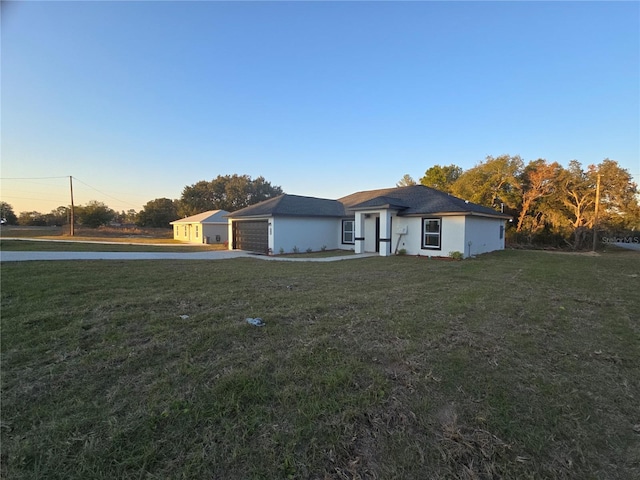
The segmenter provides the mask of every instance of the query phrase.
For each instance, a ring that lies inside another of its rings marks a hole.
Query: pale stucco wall
[[[189,224],[178,224],[173,226],[174,230],[174,239],[177,240],[189,242],[190,234]]]
[[[202,226],[203,232],[202,242],[210,244],[220,244],[228,241],[228,228],[227,224],[206,224]]]
[[[504,249],[504,237],[500,239],[500,226],[505,224],[503,220],[484,217],[464,216],[442,216],[441,221],[441,249],[422,249],[422,217],[404,217],[394,218],[393,252],[398,238],[398,230],[404,226],[407,226],[407,234],[401,237],[399,248],[405,248],[408,255],[437,256],[448,256],[452,252],[459,251],[466,257],[470,255],[468,242],[471,241],[471,255],[486,253],[491,251]],[[423,218],[439,218],[426,216]]]
[[[392,238],[391,251],[393,255],[397,249],[405,249],[408,255],[437,256],[448,256],[450,252],[455,251],[464,252],[465,228],[465,222],[464,217],[460,216],[444,217],[436,217],[426,216],[423,218],[440,218],[441,222],[441,245],[439,249],[426,249],[422,248],[422,227],[423,217],[394,217],[392,219]],[[375,236],[375,223],[372,231],[371,236]],[[400,234],[403,230],[407,233]],[[365,239],[365,245],[369,244]]]
[[[416,255],[420,254],[421,230],[421,219],[412,217],[396,217],[398,218],[393,218],[392,253],[395,253],[397,244],[398,250],[405,249],[409,255]],[[406,228],[406,234],[400,235],[400,231],[404,228]]]
[[[469,216],[466,219],[465,256],[481,254],[497,250],[503,250],[505,245],[504,232],[500,239],[501,226],[505,227],[505,221],[501,219],[497,219]]]
[[[207,224],[203,225],[199,223],[187,223],[183,224],[178,224],[173,226],[174,238],[176,240],[191,243],[201,244],[206,243],[207,237],[209,237],[209,243],[213,244],[218,243],[223,243],[228,240],[228,228],[227,224]],[[218,242],[216,236],[220,236],[220,240]]]
[[[341,225],[341,219],[316,217],[276,217],[271,219],[269,246],[274,254],[279,254],[281,249],[286,253],[292,253],[294,247],[298,248],[300,252],[305,252],[309,247],[314,251],[320,251],[324,246],[328,250],[338,249],[344,246],[340,244]]]
[[[500,225],[504,226],[503,220],[484,217],[464,216],[427,216],[423,218],[441,218],[441,249],[422,249],[422,227],[423,217],[399,217],[392,215],[390,254],[395,254],[396,248],[405,249],[408,255],[437,256],[448,256],[451,252],[460,251],[465,257],[491,251],[504,249],[504,237],[500,239]],[[295,217],[270,217],[269,222],[269,247],[274,254],[279,254],[281,248],[286,253],[291,253],[296,246],[303,253],[309,248],[317,252],[324,246],[327,250],[338,249],[353,249],[354,245],[342,244],[342,220],[331,218]],[[369,218],[364,218],[364,252],[376,252],[375,220],[377,214],[370,214]],[[400,235],[401,231],[406,228],[406,234]],[[226,230],[231,232],[230,223]],[[471,250],[467,243],[471,241]],[[184,231],[180,225],[180,232]],[[227,233],[228,238],[231,233]]]
[[[464,254],[465,230],[465,216],[446,216],[441,218],[441,251],[434,256],[448,256],[452,252],[459,252]]]

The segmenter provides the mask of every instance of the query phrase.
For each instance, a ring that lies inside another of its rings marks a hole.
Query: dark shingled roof
[[[391,208],[400,210],[408,208],[411,205],[409,205],[400,199],[382,195],[384,196],[377,196],[368,200],[352,206],[353,209],[364,209],[387,208]]]
[[[491,208],[472,203],[438,190],[421,185],[408,186],[358,192],[339,199],[344,206],[348,214],[353,215],[353,211],[381,205],[390,204],[392,209],[394,204],[398,206],[406,204],[406,208],[397,208],[399,216],[411,215],[455,213],[500,216],[506,218],[511,218]]]
[[[472,203],[435,189],[420,185],[390,188],[358,192],[336,200],[285,194],[242,209],[227,215],[231,218],[250,217],[280,216],[331,217],[352,217],[356,210],[390,208],[398,211],[398,216],[415,215],[448,214],[473,214],[487,216],[495,216],[507,219],[509,216],[487,207]]]
[[[286,194],[243,208],[228,215],[231,218],[265,216],[291,216],[334,217],[341,217],[345,216],[344,206],[336,200],[324,199]]]

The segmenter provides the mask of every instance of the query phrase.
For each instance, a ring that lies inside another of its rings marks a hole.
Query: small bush
[[[282,254],[280,255],[284,254],[284,248],[282,247],[280,247],[279,252],[279,254]]]
[[[459,251],[451,251],[453,252],[449,252],[449,257],[455,260],[462,260],[464,257],[463,253]]]
[[[407,254],[407,250],[403,248],[403,249],[398,250],[397,255],[399,255],[403,256]]]
[[[313,251],[310,247],[306,249],[306,253],[312,253]]]
[[[328,246],[324,245],[321,247],[321,251],[323,252],[326,251],[327,247]]]
[[[293,253],[296,254],[300,252],[299,248],[296,246],[294,246],[292,250]]]

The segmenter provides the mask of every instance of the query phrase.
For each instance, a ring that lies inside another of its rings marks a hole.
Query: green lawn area
[[[176,243],[159,246],[153,245],[147,245],[103,243],[85,243],[79,240],[59,241],[6,240],[0,240],[0,249],[7,251],[44,251],[67,252],[71,251],[80,252],[178,252],[186,253],[214,250],[221,250],[225,249],[222,244],[200,245],[188,245]],[[91,241],[104,241],[112,242],[111,239],[102,238],[101,240],[96,239]],[[137,243],[139,240],[129,240]]]
[[[640,479],[640,254],[617,250],[594,256],[525,251],[504,251],[454,263],[413,257],[370,258],[330,263],[268,262],[250,258],[219,261],[93,261],[5,263],[1,266],[2,359],[1,477],[9,479],[187,479]],[[265,327],[247,325],[246,317],[262,317]]]
[[[27,226],[5,225],[0,228],[0,236],[6,238],[31,238],[50,239],[74,241],[104,241],[150,243],[181,243],[173,239],[173,230],[165,228],[148,228],[130,227],[123,228],[107,227],[91,228],[76,226],[74,237],[69,235],[69,226],[60,227],[50,226]]]

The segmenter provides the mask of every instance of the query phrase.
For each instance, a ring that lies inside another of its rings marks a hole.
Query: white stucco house
[[[230,212],[223,210],[211,210],[199,214],[174,221],[169,223],[173,226],[174,239],[190,243],[207,244],[220,244],[228,241],[228,220],[226,217]]]
[[[228,228],[229,248],[272,254],[289,253],[294,250],[349,249],[358,253],[377,252],[382,256],[392,255],[402,249],[409,255],[447,256],[452,252],[461,252],[464,257],[504,249],[505,222],[511,217],[487,207],[471,203],[443,192],[421,185],[408,186],[358,192],[336,200],[285,194],[228,214],[229,222]]]

